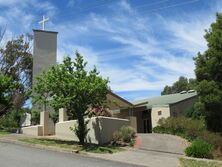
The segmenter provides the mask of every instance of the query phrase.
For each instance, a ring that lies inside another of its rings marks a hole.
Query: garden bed
[[[83,145],[85,146],[80,145],[76,142],[72,141],[61,140],[55,139],[35,138],[22,138],[18,140],[24,143],[28,143],[29,144],[45,146],[52,147],[61,148],[75,152],[87,152],[105,154],[111,154],[125,150],[123,148],[115,146],[103,145],[89,144]]]
[[[205,141],[210,144],[214,146],[213,154],[213,158],[216,159],[222,159],[222,138],[221,134],[211,132],[206,129],[204,121],[200,119],[200,120],[182,117],[168,117],[170,118],[160,120],[159,122],[159,126],[156,127],[152,130],[156,133],[162,133],[175,135],[180,136],[188,140],[188,141],[192,142],[196,140],[201,140]]]
[[[181,167],[221,167],[222,165],[222,161],[221,163],[216,161],[212,161],[200,160],[190,159],[182,158],[181,157],[180,162]]]

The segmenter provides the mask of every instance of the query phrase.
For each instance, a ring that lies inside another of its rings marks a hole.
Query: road
[[[43,150],[29,147],[12,144],[2,143],[0,143],[0,166],[3,167],[57,167],[105,167],[114,167],[112,166],[119,167],[135,167],[135,165],[131,165],[117,162],[103,160],[95,158],[92,158],[76,154],[72,154],[56,152]]]

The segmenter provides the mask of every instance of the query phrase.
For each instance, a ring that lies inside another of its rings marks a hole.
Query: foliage
[[[110,146],[105,145],[101,146],[93,144],[89,144],[82,146],[75,142],[71,141],[62,140],[52,139],[30,138],[22,138],[18,140],[21,141],[25,143],[34,144],[57,147],[60,149],[62,148],[67,149],[73,150],[77,152],[81,151],[86,152],[98,153],[109,154],[115,153],[124,150],[118,147]]]
[[[186,155],[190,157],[203,158],[210,158],[212,157],[212,153],[213,147],[212,145],[202,140],[196,140],[192,142],[191,146],[187,147],[185,150]]]
[[[86,133],[87,135],[88,130],[86,126],[87,122],[83,119],[89,115],[89,111],[87,109],[90,107],[101,106],[104,102],[106,100],[106,96],[108,92],[108,80],[102,78],[96,68],[88,72],[85,68],[87,63],[84,61],[82,56],[76,51],[76,56],[75,61],[72,61],[71,58],[67,57],[64,59],[62,64],[55,65],[46,72],[45,72],[36,79],[36,84],[33,90],[33,100],[38,103],[48,105],[53,108],[57,111],[61,108],[67,108],[67,113],[70,119],[77,119],[78,123],[78,126],[73,128],[79,139],[81,144],[85,144]]]
[[[3,129],[9,131],[15,131],[17,129],[19,130],[22,118],[24,115],[24,113],[29,112],[29,109],[25,108],[21,108],[21,109],[18,110],[20,111],[15,110],[15,109],[10,111],[3,115],[0,119],[0,129]]]
[[[1,117],[5,114],[12,108],[13,104],[13,94],[15,93],[13,93],[16,89],[18,85],[18,84],[13,82],[12,78],[7,76],[0,73],[0,117]]]
[[[179,77],[178,81],[177,81],[171,86],[166,85],[164,88],[164,89],[161,93],[161,95],[165,95],[169,94],[178,93],[184,91],[192,90],[194,89],[195,91],[196,87],[196,80],[191,78],[189,79],[185,78],[187,77],[180,76],[182,77]]]
[[[93,108],[90,108],[89,111],[92,116],[101,116],[108,117],[112,117],[112,114],[110,110],[108,110],[110,109],[104,106],[97,106]]]
[[[222,14],[217,14],[216,22],[211,24],[211,28],[208,30],[206,32],[205,38],[208,44],[208,49],[204,53],[200,53],[194,58],[196,67],[195,72],[198,83],[197,90],[200,96],[199,103],[202,103],[202,111],[205,117],[208,129],[212,131],[218,132],[222,132],[222,46],[221,48],[222,42],[221,38],[222,30]]]
[[[49,116],[52,120],[54,123],[54,124],[58,122],[59,118],[59,112],[57,111],[51,111],[50,113],[49,111]]]
[[[123,148],[118,147],[114,146],[108,146],[110,145],[106,146],[107,145],[103,146],[95,145],[90,144],[92,145],[87,145],[82,148],[81,151],[88,152],[103,154],[111,154],[116,153],[124,150],[123,149]]]
[[[32,109],[31,112],[31,121],[32,125],[36,125],[40,124],[40,115],[41,111],[36,109]],[[52,112],[49,112],[49,116],[55,124],[56,123],[58,122],[59,113],[54,111],[50,111]]]
[[[9,87],[12,83],[17,85],[13,88],[15,89],[7,89],[7,92],[3,92],[3,94],[8,96],[10,99],[10,104],[6,101],[0,103],[0,117],[8,112],[9,112],[12,107],[17,110],[21,109],[28,97],[27,93],[29,90],[31,86],[32,70],[32,56],[30,48],[30,42],[31,38],[28,37],[26,40],[25,36],[24,36],[20,36],[17,38],[7,42],[5,48],[0,48],[0,78],[4,77],[8,77],[11,79],[7,80]],[[2,95],[2,88],[1,90],[0,89]]]
[[[185,112],[186,117],[195,119],[199,119],[203,118],[202,107],[202,103],[196,102],[194,105],[186,109]]]
[[[31,123],[32,125],[36,125],[40,124],[40,111],[35,109],[32,109],[31,112]]]
[[[18,128],[18,125],[16,119],[16,112],[14,111],[10,112],[9,112],[3,115],[0,119],[0,129],[7,130],[9,130]]]
[[[178,135],[185,137],[190,140],[194,139],[195,138],[199,135],[199,132],[205,129],[205,124],[203,120],[195,120],[190,118],[180,117],[170,117],[166,119],[163,118],[159,120],[159,126],[155,127],[153,130],[154,132],[159,133],[167,133],[171,134]]]
[[[114,144],[121,145],[129,145],[133,144],[136,136],[136,134],[135,130],[131,127],[128,126],[124,126],[122,127],[116,131],[114,132],[113,137],[112,143]]]
[[[214,161],[208,161],[199,159],[199,160],[196,159],[180,158],[180,161],[181,167],[220,167],[222,166],[222,162]]]
[[[207,130],[205,130],[199,133],[201,134],[197,137],[199,138],[213,145],[214,145],[215,149],[222,150],[222,136],[218,133],[213,133]]]
[[[213,145],[214,145],[215,149],[218,148],[222,148],[222,136],[219,134],[211,132],[206,130],[205,121],[202,119],[196,120],[198,119],[194,119],[182,117],[170,117],[166,119],[161,119],[159,122],[159,126],[156,127],[152,130],[156,133],[164,133],[176,135],[183,137],[189,140],[190,141],[192,141],[196,139],[201,139]]]

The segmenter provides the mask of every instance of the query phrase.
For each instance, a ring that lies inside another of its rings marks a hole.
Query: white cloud
[[[205,38],[204,40],[205,29],[208,29],[210,24],[213,20],[214,19],[208,18],[206,19],[195,19],[188,21],[182,21],[184,22],[169,20],[171,21],[167,20],[165,23],[165,25],[167,24],[166,28],[172,33],[173,37],[174,38],[170,39],[170,45],[168,45],[172,48],[176,48],[181,49],[194,55],[198,53],[197,52],[201,51],[201,52],[205,50],[207,46],[206,43]]]
[[[0,6],[4,7],[8,7],[12,5],[15,5],[22,2],[19,1],[17,0],[0,0]]]
[[[128,13],[118,11],[118,16],[114,13],[113,15],[103,16],[96,14],[92,14],[81,23],[76,24],[71,22],[67,24],[67,31],[64,27],[61,36],[63,41],[69,41],[72,37],[79,38],[87,34],[91,38],[96,38],[99,36],[104,36],[107,41],[111,41],[122,47],[118,48],[110,48],[109,51],[98,50],[86,45],[69,45],[70,48],[77,49],[86,56],[86,58],[91,65],[97,65],[103,76],[110,78],[111,84],[111,88],[116,91],[128,91],[151,90],[160,90],[167,84],[172,84],[179,76],[194,77],[194,63],[191,57],[195,56],[198,51],[202,51],[206,48],[206,44],[203,39],[204,29],[207,28],[212,20],[208,20],[198,17],[197,21],[193,15],[193,20],[189,21],[181,21],[166,19],[158,16],[153,24],[150,17],[142,17],[132,9],[130,5],[124,0],[117,4],[124,10],[127,10]],[[125,62],[120,62],[116,64],[112,64],[111,62],[122,58],[125,59],[132,59],[135,63],[132,62],[128,67],[120,65]],[[155,31],[163,31],[162,37],[155,34]],[[169,39],[164,39],[166,33]],[[73,43],[77,42],[79,41],[75,39]],[[74,35],[70,32],[74,32],[77,31]],[[181,55],[177,55],[180,50]]]
[[[115,91],[161,90],[167,84],[172,84],[179,76],[194,77],[194,63],[192,58],[199,51],[204,51],[206,48],[206,43],[203,38],[204,33],[204,29],[208,28],[211,22],[215,19],[214,15],[214,11],[222,8],[221,3],[212,4],[212,9],[208,11],[203,11],[199,13],[191,13],[180,15],[181,19],[174,19],[177,17],[168,17],[153,15],[140,15],[136,8],[133,8],[127,0],[122,0],[108,5],[107,10],[107,14],[90,13],[88,16],[86,15],[77,21],[73,17],[68,20],[61,20],[58,24],[52,21],[47,25],[59,32],[58,37],[58,62],[62,61],[63,56],[68,54],[73,56],[76,49],[83,55],[89,64],[88,68],[92,68],[95,64],[104,77],[109,77],[111,82],[111,88]],[[4,15],[0,15],[0,23],[9,23],[8,36],[13,30],[13,25],[19,26],[15,28],[27,31],[31,29],[33,21],[37,22],[36,18],[41,19],[41,16],[36,16],[36,13],[47,13],[47,16],[57,15],[56,8],[52,3],[45,1],[29,0],[25,0],[21,2],[16,0],[10,0],[6,1],[0,0],[0,6],[7,7],[7,10],[3,11]],[[68,7],[75,5],[75,0],[68,0]],[[31,9],[35,10],[35,12],[29,10]]]

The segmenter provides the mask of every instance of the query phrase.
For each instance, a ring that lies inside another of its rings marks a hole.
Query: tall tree
[[[182,91],[187,91],[193,89],[195,89],[196,83],[195,79],[190,78],[190,79],[185,78],[187,77],[180,76],[182,77],[179,77],[178,81],[177,81],[171,86],[166,85],[161,93],[161,95],[165,95],[169,94],[178,93]]]
[[[22,35],[17,38],[7,42],[5,47],[0,49],[0,74],[6,77],[10,77],[13,83],[17,83],[16,89],[11,90],[14,92],[6,92],[11,96],[12,106],[17,110],[19,110],[24,104],[28,97],[27,94],[31,87],[32,69],[32,57],[30,43],[31,38],[30,37],[26,37]],[[1,110],[3,114],[9,110],[4,110],[5,107],[1,107],[2,106],[7,105],[3,103],[0,107],[0,111]]]
[[[205,116],[206,120],[209,130],[218,131],[222,132],[222,14],[217,13],[216,18],[216,22],[211,24],[211,28],[208,30],[206,32],[205,38],[208,44],[208,48],[203,54],[199,53],[195,59],[194,58],[196,67],[195,71],[198,84],[198,92],[200,96],[199,103],[202,103],[202,109]]]
[[[3,76],[0,72],[0,118],[5,114],[12,108],[13,104],[13,94],[15,93],[13,93],[17,88],[19,85],[17,84],[19,83],[13,82],[12,78],[4,75]]]
[[[81,55],[77,51],[75,61],[73,61],[68,57],[64,59],[62,64],[56,65],[51,68],[46,72],[39,76],[36,80],[36,84],[34,87],[34,92],[33,97],[35,101],[45,105],[47,104],[54,108],[56,111],[60,108],[66,108],[71,119],[77,119],[78,126],[74,127],[73,129],[79,139],[80,144],[84,144],[88,132],[87,125],[88,122],[84,118],[88,116],[90,111],[89,112],[88,108],[102,105],[106,99],[106,96],[108,92],[108,80],[102,78],[96,68],[90,71],[86,71],[86,63]],[[44,93],[46,96],[42,96]]]

